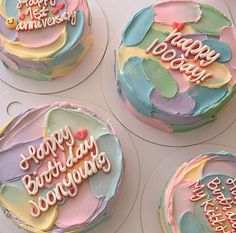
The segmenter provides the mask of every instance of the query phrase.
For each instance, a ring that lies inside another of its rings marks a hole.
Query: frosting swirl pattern
[[[190,131],[213,121],[235,93],[235,68],[234,63],[236,51],[232,41],[236,41],[236,29],[228,18],[212,6],[188,0],[186,1],[176,0],[178,1],[167,1],[153,5],[142,10],[133,17],[123,31],[121,43],[116,53],[116,72],[117,88],[125,103],[127,108],[136,118],[153,127],[169,133]]]
[[[90,48],[92,43],[91,30],[91,23],[89,7],[86,0],[77,0],[73,1],[67,0],[38,1],[24,0],[0,0],[0,58],[7,68],[20,75],[37,80],[50,80],[58,77],[62,77],[75,68]],[[16,21],[16,25],[12,26]]]
[[[224,232],[231,233],[235,232],[236,222],[236,207],[235,203],[236,195],[236,184],[235,179],[236,175],[235,168],[236,159],[235,155],[225,152],[220,152],[218,153],[210,153],[201,155],[186,163],[179,167],[163,191],[159,212],[163,230],[167,233],[184,233],[191,232],[195,233],[200,232],[208,233],[217,232]]]
[[[122,151],[121,146],[110,124],[99,118],[96,113],[83,107],[67,103],[58,103],[53,105],[42,106],[28,110],[14,119],[1,131],[0,144],[0,204],[6,215],[19,226],[31,232],[39,233],[48,232],[81,232],[89,229],[108,217],[114,205],[119,189],[124,169]]]

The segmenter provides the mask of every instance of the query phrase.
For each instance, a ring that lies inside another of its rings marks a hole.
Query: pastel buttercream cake
[[[192,1],[177,1],[157,3],[140,11],[129,21],[123,32],[121,43],[116,52],[116,78],[118,91],[123,99],[127,108],[136,118],[153,127],[169,133],[190,131],[215,120],[218,115],[231,98],[235,92],[236,74],[236,28],[224,14],[212,6]]]
[[[92,44],[90,11],[87,0],[22,0],[0,0],[0,59],[8,69],[22,76],[41,81],[48,80],[64,76],[74,69],[83,58],[90,48]]]
[[[30,232],[39,233],[72,233],[84,232],[94,227],[109,216],[114,208],[119,192],[124,169],[121,145],[109,121],[104,121],[92,110],[69,103],[58,103],[51,105],[47,105],[30,109],[13,119],[9,124],[2,128],[0,136],[0,205],[6,216],[18,226]]]
[[[236,162],[236,158],[234,154],[223,152],[217,153],[209,153],[200,155],[179,167],[165,188],[162,197],[159,211],[160,215],[160,220],[165,233],[218,233],[216,232],[232,233],[236,231],[236,172],[235,168]]]

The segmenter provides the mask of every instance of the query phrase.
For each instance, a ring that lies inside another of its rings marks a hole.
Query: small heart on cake
[[[57,3],[57,8],[60,9],[64,9],[65,7],[65,3],[59,3],[58,5]]]
[[[51,11],[51,13],[55,15],[59,13],[59,9],[57,8],[53,8]]]
[[[184,29],[185,25],[186,24],[182,23],[173,22],[172,27],[173,29],[177,29],[177,31],[182,31]]]
[[[80,129],[75,135],[75,137],[79,139],[80,140],[82,140],[86,138],[88,134],[88,132],[86,128],[82,128],[84,129]]]
[[[22,20],[26,19],[25,18],[25,14],[23,13],[19,15],[19,19]]]

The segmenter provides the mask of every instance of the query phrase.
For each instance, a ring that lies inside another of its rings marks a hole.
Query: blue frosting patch
[[[203,44],[209,46],[211,49],[216,51],[216,52],[221,54],[220,58],[217,61],[221,63],[225,63],[231,60],[232,56],[232,52],[231,49],[228,44],[225,43],[217,40],[209,39],[204,41],[203,40]]]
[[[13,18],[18,19],[18,10],[16,6],[17,6],[18,2],[18,0],[3,0],[3,3],[2,3],[5,8],[6,12],[6,14],[10,17],[15,17]]]
[[[188,91],[189,95],[193,97],[196,103],[196,105],[193,111],[193,116],[201,114],[209,108],[212,108],[214,104],[218,103],[219,102],[224,98],[228,91],[226,86],[218,89],[212,89],[205,87],[194,87]]]
[[[53,59],[50,63],[49,65],[53,67],[54,68],[53,66],[57,66],[62,64],[67,60],[72,60],[79,56],[84,50],[85,49],[83,45],[82,44],[80,45],[74,49],[69,53],[67,53],[62,56],[58,56],[57,59]]]
[[[137,13],[133,18],[128,24],[126,28],[123,33],[123,42],[125,46],[134,46],[140,43],[145,38],[146,34],[150,29],[154,21],[154,18],[155,14],[152,8],[150,7],[148,7]]]
[[[97,144],[100,152],[101,152],[105,151],[108,158],[111,163],[112,168],[109,174],[106,174],[102,171],[98,173],[94,176],[90,177],[89,182],[91,190],[93,193],[97,198],[101,198],[105,197],[105,198],[108,202],[115,194],[117,187],[117,185],[119,182],[123,167],[122,150],[119,143],[118,139],[114,135],[108,134],[102,136],[97,139]]]
[[[143,60],[137,57],[133,57],[128,60],[124,66],[123,73],[124,73],[119,79],[120,87],[121,85],[122,94],[124,94],[132,105],[137,111],[145,116],[151,117],[153,112],[157,111],[156,110],[155,106],[152,102],[150,98],[150,95],[154,87],[154,85],[148,80],[147,79],[143,70],[142,65]]]
[[[206,184],[211,181],[215,179],[217,176],[222,182],[222,184],[226,184],[226,182],[229,178],[233,178],[232,177],[222,174],[212,174],[214,175],[209,175],[202,178],[200,181],[201,184]],[[230,198],[232,197],[230,192],[228,188],[225,187],[225,189],[220,191],[224,194],[224,195],[226,198]],[[205,188],[204,192],[208,194],[210,198],[215,199],[215,197],[212,192],[213,191],[211,191],[206,188]]]
[[[179,223],[179,229],[180,233],[204,233],[203,229],[201,225],[197,220],[194,215],[190,212],[187,212],[180,218]]]
[[[85,20],[84,15],[82,11],[81,11],[77,13],[77,22],[76,26],[73,26],[69,23],[67,23],[66,28],[68,36],[67,41],[64,47],[58,52],[54,55],[54,57],[62,54],[66,52],[72,48],[78,41],[81,37],[83,35],[84,29]]]

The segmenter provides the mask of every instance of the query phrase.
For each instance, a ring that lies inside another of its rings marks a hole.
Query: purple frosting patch
[[[184,94],[180,94],[175,97],[171,99],[167,99],[162,97],[160,93],[155,89],[154,88],[151,94],[151,99],[153,103],[157,106],[157,108],[168,114],[175,115],[185,115],[190,114],[193,110],[195,106],[195,102],[193,98],[183,93]]]

